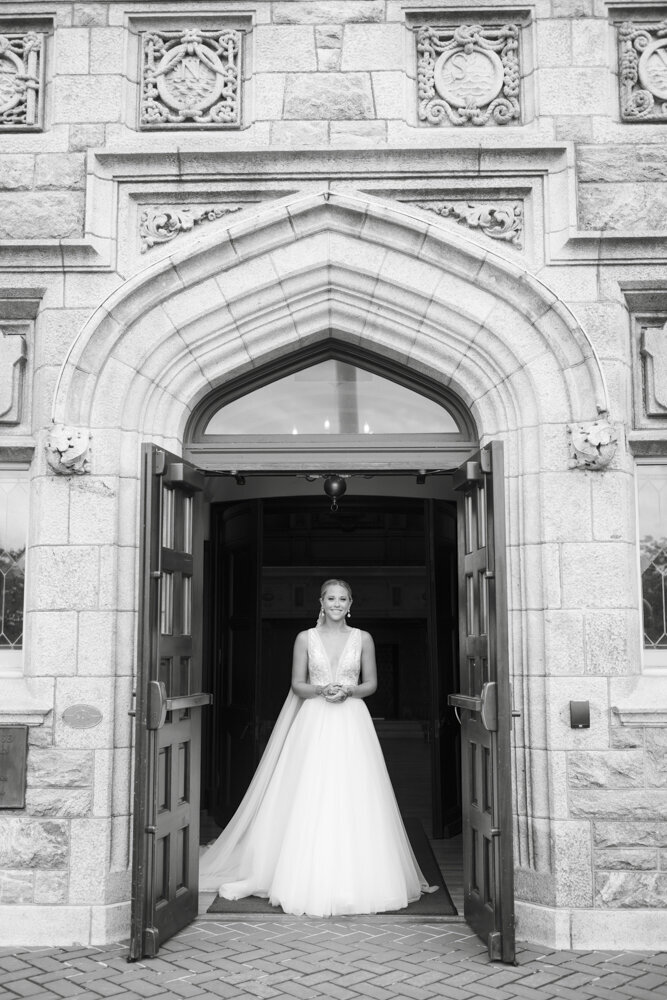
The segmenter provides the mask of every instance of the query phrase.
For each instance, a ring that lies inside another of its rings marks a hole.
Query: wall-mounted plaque
[[[63,712],[62,717],[63,722],[70,727],[76,729],[84,729],[93,728],[101,723],[103,716],[99,709],[94,706],[86,705],[75,705],[69,707]]]
[[[19,809],[25,807],[27,751],[28,739],[28,727],[23,725],[15,726],[0,726],[0,809]]]

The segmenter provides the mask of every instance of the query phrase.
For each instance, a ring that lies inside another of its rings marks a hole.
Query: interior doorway
[[[429,477],[428,483],[417,484],[415,476],[355,477],[336,512],[318,485],[291,477],[255,476],[239,486],[227,477],[209,483],[210,525],[205,591],[208,595],[203,686],[213,694],[213,706],[205,713],[202,745],[201,842],[208,843],[228,821],[245,793],[290,686],[292,647],[297,633],[315,624],[321,581],[333,576],[348,579],[354,591],[353,623],[374,635],[378,665],[378,691],[367,700],[404,820],[418,821],[430,839],[456,893],[460,881],[461,782],[460,729],[454,712],[447,707],[447,696],[458,689],[458,599],[456,557],[456,507],[449,475]]]

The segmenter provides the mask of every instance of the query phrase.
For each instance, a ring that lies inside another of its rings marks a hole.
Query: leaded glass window
[[[646,665],[667,666],[667,465],[639,465],[638,472],[639,533],[643,617],[643,637]]]
[[[28,518],[29,481],[25,474],[0,471],[0,666],[11,666],[11,654],[22,649],[23,631],[25,565]]]

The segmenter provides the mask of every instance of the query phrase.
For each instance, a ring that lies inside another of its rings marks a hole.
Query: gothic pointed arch
[[[91,428],[117,428],[171,444],[181,441],[194,404],[210,392],[280,357],[333,338],[389,359],[412,375],[433,379],[464,401],[484,435],[539,425],[593,419],[607,408],[605,381],[590,340],[558,297],[526,271],[429,219],[373,198],[328,191],[320,194],[290,197],[246,215],[139,272],[109,296],[77,336],[59,375],[52,414],[56,422]]]

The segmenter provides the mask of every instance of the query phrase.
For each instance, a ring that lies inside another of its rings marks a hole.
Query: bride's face
[[[348,593],[344,587],[336,586],[330,586],[325,592],[321,599],[322,607],[326,617],[332,621],[337,622],[344,618],[348,611],[352,603]]]

